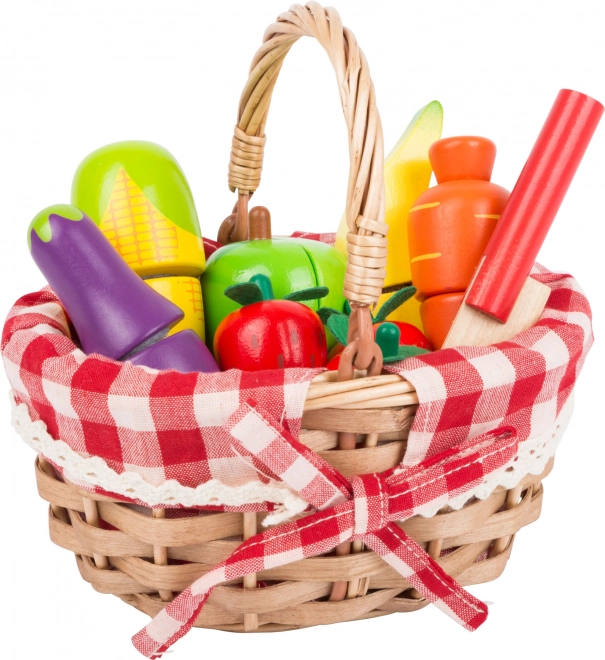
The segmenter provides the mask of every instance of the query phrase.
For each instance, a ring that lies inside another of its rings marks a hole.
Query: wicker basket
[[[173,594],[180,592],[235,550],[250,524],[256,527],[258,514],[216,513],[197,518],[157,519],[131,509],[112,499],[88,493],[56,478],[52,467],[42,459],[36,462],[36,478],[40,496],[51,503],[49,514],[50,538],[56,544],[75,553],[81,575],[96,591],[113,594],[152,617],[159,613]],[[280,583],[261,589],[234,589],[227,586],[216,587],[194,626],[229,631],[279,631],[374,617],[395,612],[412,612],[428,605],[399,574],[370,550],[344,556],[326,556],[307,559],[251,576],[252,588],[259,579]],[[541,476],[528,476],[513,490],[496,489],[488,499],[475,502],[458,511],[441,512],[432,518],[412,518],[401,527],[424,548],[463,586],[495,580],[502,572],[511,553],[515,532],[539,518],[543,493],[541,481],[552,469],[552,459]],[[405,440],[387,440],[378,447],[353,451],[321,452],[326,459],[349,474],[366,473],[369,465],[393,466],[398,462]],[[303,433],[303,438],[313,446],[327,448],[335,445],[335,434],[324,431]],[[348,581],[348,598],[337,602],[325,600],[336,581]],[[120,531],[98,528],[99,516]],[[188,563],[168,565],[168,558]]]
[[[239,193],[238,211],[224,230],[238,239],[245,237],[248,198],[260,181],[265,124],[272,92],[285,56],[300,36],[315,36],[327,52],[335,70],[344,113],[349,132],[350,168],[346,215],[351,229],[345,293],[358,317],[352,324],[348,354],[351,368],[365,369],[374,357],[372,342],[363,343],[368,307],[382,292],[386,251],[386,226],[381,221],[384,211],[382,130],[366,61],[351,32],[342,26],[336,11],[311,3],[306,7],[295,6],[266,31],[264,42],[252,61],[250,76],[242,94],[230,165],[230,186]],[[178,593],[234,551],[242,539],[256,534],[263,514],[222,512],[187,518],[167,519],[164,510],[142,510],[104,496],[94,495],[58,478],[52,466],[42,458],[36,460],[36,477],[40,496],[50,503],[49,520],[51,541],[75,554],[81,576],[99,592],[112,594],[153,617]],[[373,617],[395,612],[415,611],[428,604],[403,577],[356,541],[348,553],[307,559],[245,577],[243,589],[218,586],[194,625],[229,631],[276,631]],[[385,471],[401,462],[418,400],[411,385],[398,375],[376,375],[342,380],[338,383],[334,373],[322,374],[310,384],[299,439],[346,476]],[[468,585],[494,580],[501,574],[510,555],[516,531],[539,518],[543,492],[541,481],[552,469],[552,458],[540,476],[527,476],[512,490],[497,488],[487,499],[473,501],[457,511],[446,508],[431,518],[412,517],[400,526],[461,584]],[[343,599],[328,600],[335,582],[344,587]],[[272,583],[265,588],[256,588],[258,579]],[[331,452],[344,442],[352,448]]]

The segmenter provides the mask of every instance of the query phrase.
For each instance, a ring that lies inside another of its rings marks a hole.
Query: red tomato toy
[[[327,359],[328,361],[326,367],[329,370],[337,370],[340,360],[340,354],[344,351],[344,347],[341,343],[336,343],[329,352]]]
[[[430,343],[423,333],[415,326],[409,323],[397,321],[388,321],[399,328],[400,332],[400,336],[399,345],[405,345],[414,346],[431,351],[432,347]],[[374,337],[376,337],[376,333],[381,324],[377,322],[374,326]]]
[[[214,339],[214,354],[222,370],[235,368],[250,371],[296,367],[324,367],[327,360],[327,347],[325,333],[321,320],[312,309],[296,301],[323,298],[328,294],[327,287],[319,287],[291,294],[284,300],[274,300],[270,278],[260,274],[254,276],[249,282],[235,285],[225,290],[225,295],[244,306],[226,316],[218,326]]]

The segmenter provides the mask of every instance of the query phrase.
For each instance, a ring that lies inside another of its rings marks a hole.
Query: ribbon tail
[[[200,578],[161,611],[132,641],[136,648],[148,658],[157,658],[191,628],[214,587],[225,581],[239,579],[246,575],[329,552],[340,543],[353,537],[359,538],[409,581],[424,597],[469,630],[477,629],[487,618],[487,606],[469,594],[393,522],[371,533],[354,533],[361,520],[370,521],[368,502],[377,498],[381,507],[380,520],[408,518],[418,513],[422,506],[432,503],[437,496],[445,498],[454,493],[464,492],[490,472],[506,463],[516,453],[517,437],[515,429],[502,429],[465,443],[400,474],[395,472],[385,480],[374,475],[356,478],[353,485],[294,439],[278,423],[268,421],[248,402],[231,417],[227,426],[234,439],[320,511],[294,522],[271,529],[242,543],[231,556]],[[388,515],[385,509],[385,485],[388,498]],[[375,501],[371,511],[377,512]]]
[[[164,608],[140,631],[132,637],[132,643],[141,654],[148,658],[157,658],[191,629],[214,587],[223,582],[242,578],[248,574],[280,566],[309,557],[329,552],[341,542],[350,538],[353,531],[353,502],[345,502],[325,511],[321,511],[291,523],[285,524],[256,535],[245,541],[226,559],[197,580]],[[301,542],[302,537],[306,539],[306,543]]]
[[[429,601],[468,630],[475,631],[488,617],[488,607],[461,587],[456,580],[446,573],[435,560],[431,557],[395,523],[389,523],[386,527],[362,537],[365,543],[369,547],[400,574]]]
[[[184,591],[150,621],[145,627],[132,637],[132,642],[138,652],[148,658],[153,659],[158,658],[191,629],[197,617],[213,588],[209,588],[205,593],[197,597],[191,592],[195,583]],[[202,581],[201,577],[197,582]]]

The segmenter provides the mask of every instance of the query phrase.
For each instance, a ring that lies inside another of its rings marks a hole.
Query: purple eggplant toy
[[[33,219],[28,230],[28,240],[32,257],[65,308],[77,331],[84,353],[98,353],[119,360],[141,345],[164,333],[184,316],[178,307],[155,292],[129,268],[92,220],[75,207],[68,205],[55,205],[46,208]]]
[[[194,331],[187,329],[167,337],[147,347],[127,359],[134,364],[142,365],[160,370],[173,369],[185,373],[196,371],[208,373],[216,372],[220,370],[211,352]]]

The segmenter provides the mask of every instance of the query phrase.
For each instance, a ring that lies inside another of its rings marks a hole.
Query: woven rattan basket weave
[[[263,44],[254,57],[240,103],[229,172],[230,187],[239,193],[238,212],[224,230],[237,240],[245,237],[248,195],[259,185],[264,143],[264,130],[272,94],[284,57],[300,36],[314,36],[326,50],[335,71],[349,137],[350,170],[346,209],[349,228],[349,259],[344,291],[358,319],[351,323],[350,346],[351,379],[337,381],[335,373],[322,374],[310,384],[299,439],[346,476],[384,471],[401,463],[418,401],[412,386],[399,375],[362,376],[362,369],[377,370],[373,343],[366,338],[369,307],[382,292],[386,251],[384,215],[383,156],[382,131],[367,63],[352,33],[342,26],[337,13],[311,2],[307,7],[295,6],[266,30]],[[166,519],[164,510],[142,511],[101,495],[94,495],[58,478],[52,466],[41,457],[36,463],[36,477],[40,496],[50,503],[50,534],[53,542],[75,554],[81,575],[99,592],[113,594],[149,615],[156,615],[168,601],[233,552],[242,540],[255,534],[264,515],[253,513],[213,512],[197,517]],[[245,577],[243,590],[221,585],[216,588],[194,625],[231,631],[277,631],[417,610],[428,604],[403,577],[356,541],[349,554],[314,557]],[[516,531],[539,518],[543,492],[541,482],[552,468],[552,458],[541,475],[525,477],[512,491],[497,487],[487,499],[473,501],[457,511],[446,508],[431,518],[412,518],[400,526],[464,586],[493,580],[500,575],[510,555]],[[336,583],[341,585],[342,599],[328,600]],[[349,439],[350,450],[333,451],[344,439]],[[259,580],[271,583],[265,588],[256,588]]]
[[[128,508],[111,499],[89,493],[57,480],[48,463],[36,461],[36,477],[40,496],[51,503],[49,517],[51,541],[75,554],[81,575],[99,592],[113,594],[152,617],[165,607],[162,597],[169,599],[234,551],[251,523],[255,528],[257,514],[217,513],[198,518],[156,519]],[[194,626],[232,631],[278,631],[418,610],[429,603],[411,589],[409,583],[370,550],[344,556],[327,556],[307,559],[252,576],[252,587],[259,579],[280,583],[261,589],[234,589],[227,586],[216,587]],[[414,518],[402,524],[402,528],[434,557],[447,572],[463,586],[493,581],[501,574],[510,555],[516,531],[539,518],[543,493],[541,481],[552,469],[552,460],[542,475],[526,477],[514,490],[496,489],[488,499],[475,502],[458,511],[444,511],[431,518]],[[320,452],[346,474],[359,474],[397,464],[405,439],[390,439],[376,447],[356,451]],[[307,431],[302,438],[312,446],[325,449],[335,445],[335,433]],[[348,598],[339,602],[328,601],[333,581],[348,581]],[[119,529],[111,530],[98,528],[99,517]],[[405,434],[401,432],[381,435],[384,439]],[[188,563],[168,565],[168,558]]]

